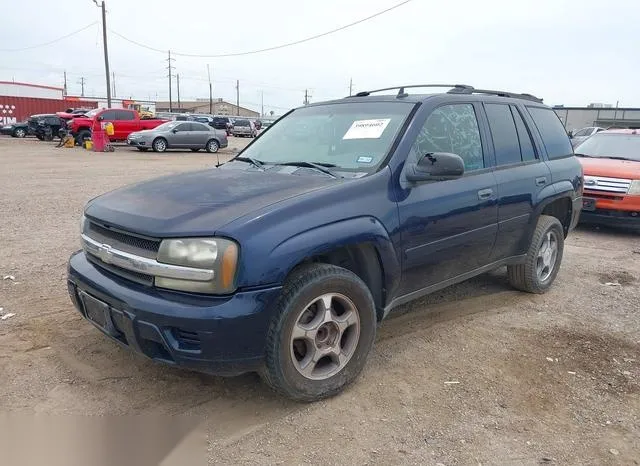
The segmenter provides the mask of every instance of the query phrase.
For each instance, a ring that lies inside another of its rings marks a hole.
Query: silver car
[[[163,152],[169,149],[190,149],[194,152],[204,148],[207,152],[213,153],[217,152],[219,148],[224,148],[228,146],[227,136],[224,131],[217,130],[205,124],[192,121],[171,121],[162,124],[153,129],[131,133],[127,139],[127,144],[135,147],[142,152],[151,149],[156,152]]]
[[[246,119],[234,119],[232,131],[233,136],[240,136],[244,137],[247,136],[252,138],[257,136],[257,131],[254,122],[250,120]]]

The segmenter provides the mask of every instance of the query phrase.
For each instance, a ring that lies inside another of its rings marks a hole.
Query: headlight
[[[155,277],[155,285],[160,288],[165,288],[184,291],[214,294],[225,294],[235,291],[236,285],[236,276],[238,257],[238,245],[230,240],[219,238],[190,238],[186,239],[167,239],[162,241],[157,256],[157,262],[181,266],[213,270],[213,279],[209,281],[199,281],[160,277]]]
[[[640,180],[633,180],[628,191],[628,194],[633,195],[640,195]]]

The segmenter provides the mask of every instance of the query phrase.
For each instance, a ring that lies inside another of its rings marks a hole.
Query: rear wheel
[[[512,286],[520,290],[532,293],[543,293],[547,291],[554,281],[559,270],[563,255],[564,241],[564,233],[562,224],[556,217],[541,215],[534,231],[524,264],[511,265],[507,267],[508,277]]]
[[[13,133],[13,137],[19,138],[23,138],[26,137],[26,130],[23,128],[16,128]]]
[[[210,153],[215,153],[218,151],[219,147],[219,145],[217,141],[213,139],[208,141],[206,147],[206,151]]]
[[[152,146],[152,147],[155,152],[165,152],[167,148],[167,141],[163,138],[158,138],[153,141]]]
[[[268,332],[266,348],[266,366],[261,375],[272,388],[290,398],[302,401],[312,401],[335,395],[356,379],[363,368],[374,341],[376,328],[375,306],[371,293],[363,281],[351,271],[328,264],[312,264],[296,270],[286,282],[279,300]]]

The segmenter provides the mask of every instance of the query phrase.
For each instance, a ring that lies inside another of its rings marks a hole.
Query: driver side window
[[[459,155],[464,160],[465,171],[477,170],[485,167],[479,128],[473,105],[469,104],[453,104],[442,106],[434,110],[427,119],[413,146],[413,150],[416,155],[422,155],[432,152],[445,152]]]

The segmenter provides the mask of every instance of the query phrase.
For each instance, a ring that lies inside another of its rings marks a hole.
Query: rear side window
[[[134,118],[134,113],[130,111],[121,110],[117,110],[116,113],[116,119],[119,120],[133,120]]]
[[[544,145],[550,159],[554,159],[569,156],[573,154],[573,150],[567,134],[563,126],[555,112],[551,109],[536,107],[526,107],[533,119],[536,126],[542,137]]]
[[[485,104],[485,107],[490,126],[497,163],[497,166],[518,163],[522,161],[518,137],[514,120],[509,106],[504,104]]]
[[[466,171],[484,168],[484,163],[481,139],[477,119],[473,105],[469,104],[455,104],[451,105],[445,105],[435,109],[427,119],[414,144],[413,149],[419,156],[431,152],[444,152],[458,154],[463,160]]]
[[[530,133],[517,107],[511,106],[511,110],[514,118],[518,135],[520,146],[522,161],[531,161],[536,159],[537,157]]]

